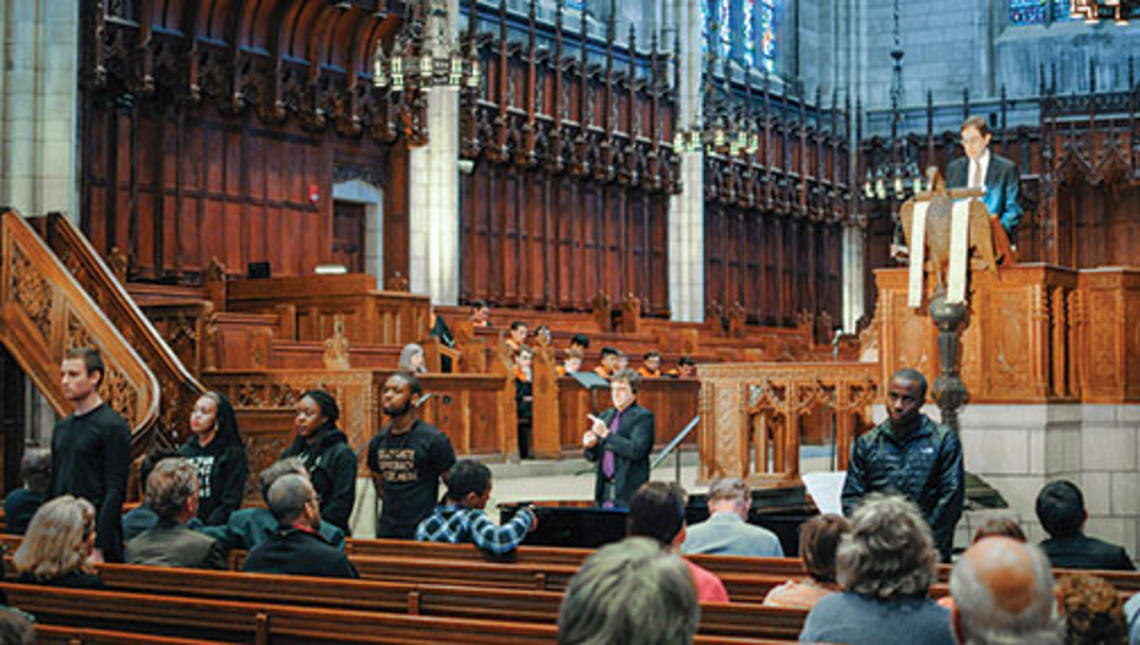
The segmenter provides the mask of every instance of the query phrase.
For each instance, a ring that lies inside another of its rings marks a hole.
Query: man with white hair
[[[751,501],[751,489],[742,479],[734,477],[716,479],[710,486],[707,501],[709,517],[706,521],[689,528],[681,550],[685,554],[716,554],[761,557],[783,557],[784,553],[778,538],[774,533],[762,527],[749,524],[747,520]]]
[[[1010,644],[1052,644],[1061,642],[1058,621],[1053,618],[1057,600],[1049,559],[1040,547],[1005,537],[989,537],[974,543],[956,564],[951,574],[950,589],[955,602],[952,618],[955,633],[961,643],[975,645],[995,643]]]

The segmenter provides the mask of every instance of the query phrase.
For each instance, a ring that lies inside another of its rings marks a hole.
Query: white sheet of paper
[[[821,514],[835,514],[842,515],[841,495],[846,475],[845,470],[835,472],[822,472],[802,473],[801,478],[804,485]]]
[[[908,290],[908,307],[917,308],[921,306],[923,294],[923,278],[926,216],[929,202],[914,202],[909,255]]]
[[[953,204],[952,209],[948,286],[947,291],[947,302],[953,304],[964,304],[965,298],[969,242],[969,212],[971,199],[956,200]]]

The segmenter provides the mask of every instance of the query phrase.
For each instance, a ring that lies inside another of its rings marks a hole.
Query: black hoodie
[[[348,443],[347,436],[333,424],[328,423],[315,430],[310,441],[299,435],[290,447],[282,454],[282,458],[297,456],[301,458],[309,472],[312,483],[320,501],[321,519],[344,530],[347,536],[350,532],[348,524],[354,503],[357,467],[357,456]]]
[[[200,446],[198,438],[193,436],[179,448],[178,453],[192,462],[198,471],[199,483],[199,508],[197,516],[207,525],[221,525],[227,522],[230,514],[241,506],[248,476],[248,464],[243,445],[226,444],[217,437],[205,447]]]

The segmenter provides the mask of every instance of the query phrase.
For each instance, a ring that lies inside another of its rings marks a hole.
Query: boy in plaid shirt
[[[460,460],[451,470],[447,483],[448,489],[442,504],[436,507],[434,513],[419,524],[415,536],[417,541],[460,543],[471,542],[481,549],[496,555],[502,555],[515,549],[523,540],[528,532],[537,527],[537,518],[529,507],[521,507],[511,520],[502,526],[497,525],[483,512],[491,493],[491,472],[484,464],[470,460]]]

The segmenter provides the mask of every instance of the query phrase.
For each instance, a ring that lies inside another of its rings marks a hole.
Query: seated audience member
[[[144,565],[222,569],[226,567],[225,548],[213,538],[187,527],[186,523],[198,513],[198,476],[196,467],[186,458],[170,458],[157,464],[149,475],[146,487],[146,502],[159,519],[155,525],[126,543],[125,558],[127,563]]]
[[[521,507],[510,521],[502,526],[497,526],[484,511],[492,490],[492,477],[490,469],[484,464],[471,460],[459,460],[452,469],[447,483],[448,487],[444,503],[436,508],[433,514],[421,522],[417,528],[415,536],[417,541],[460,543],[473,543],[480,549],[495,555],[502,555],[514,550],[523,540],[528,532],[537,526],[537,520],[533,511],[527,507]]]
[[[471,303],[472,311],[470,318],[475,327],[490,327],[490,317],[491,311],[489,306],[484,300],[476,300]]]
[[[679,558],[662,549],[657,541],[641,537],[629,537],[620,542],[606,545],[590,556],[570,581],[562,601],[558,621],[558,642],[562,645],[682,645],[692,643],[699,624],[700,611],[691,577]]]
[[[533,387],[533,365],[534,355],[532,350],[526,345],[519,347],[515,355],[515,366],[513,372],[514,379],[517,427],[517,441],[520,459],[532,459]]]
[[[973,537],[971,544],[975,544],[986,537],[1007,537],[1023,543],[1028,541],[1024,533],[1014,518],[1004,517],[994,517],[988,519],[978,528]],[[938,599],[938,604],[952,611],[956,608],[956,604],[952,595],[948,595]]]
[[[688,528],[687,537],[681,547],[683,554],[716,554],[761,557],[783,557],[784,553],[778,538],[774,533],[762,527],[749,524],[747,520],[751,501],[751,489],[741,478],[722,478],[714,481],[709,487],[708,502],[709,517],[706,521]]]
[[[424,350],[419,344],[413,343],[408,343],[403,348],[398,363],[397,370],[412,373],[424,373],[428,372],[425,362]]]
[[[529,334],[528,326],[522,321],[515,320],[511,322],[506,337],[505,342],[512,355],[518,352],[520,348],[526,344],[526,340]]]
[[[141,461],[139,469],[139,480],[143,495],[143,501],[134,508],[122,516],[122,528],[124,543],[155,526],[158,522],[158,517],[145,500],[146,483],[149,475],[160,461],[170,458],[179,458],[178,453],[170,450],[152,449]],[[197,530],[206,526],[196,517],[190,520],[187,524],[189,528]]]
[[[1140,593],[1133,593],[1124,606],[1124,614],[1128,624],[1128,641],[1129,645],[1140,645]]]
[[[250,551],[245,561],[244,570],[250,572],[348,578],[359,578],[358,573],[345,554],[329,543],[319,532],[321,516],[319,499],[310,481],[302,475],[288,474],[280,477],[270,486],[268,494],[269,509],[278,521],[278,528],[270,538]]]
[[[662,376],[661,367],[661,356],[659,352],[655,351],[650,351],[643,355],[643,365],[637,369],[643,378],[658,378]]]
[[[53,586],[97,589],[105,587],[90,561],[96,538],[95,522],[96,518],[95,507],[85,499],[64,495],[45,502],[33,515],[23,539],[12,560],[19,582],[35,583]]]
[[[835,560],[837,549],[843,535],[850,531],[850,524],[843,516],[832,514],[814,516],[800,526],[799,550],[809,577],[801,581],[789,581],[769,591],[762,604],[772,606],[805,609],[810,609],[822,598],[840,590],[836,578]]]
[[[600,365],[594,369],[595,373],[604,378],[608,379],[617,371],[621,352],[613,347],[607,346],[602,348],[600,356]]]
[[[535,344],[541,347],[547,347],[552,345],[552,329],[547,325],[543,324],[538,326],[534,331],[533,336],[535,340]]]
[[[930,529],[914,505],[901,496],[886,497],[875,492],[865,498],[852,515],[852,531],[842,537],[836,556],[837,580],[843,591],[820,598],[808,615],[800,635],[801,641],[841,642],[856,645],[880,645],[922,643],[926,645],[953,645],[955,641],[950,622],[950,612],[929,598],[928,589],[935,576],[935,565],[939,558]]]
[[[950,580],[950,589],[956,605],[952,612],[952,623],[959,641],[966,645],[983,645],[991,643],[1023,643],[1027,645],[1060,644],[1059,624],[1052,618],[1057,599],[1054,593],[1054,581],[1048,558],[1040,548],[1005,536],[983,537],[967,550],[954,566]]]
[[[27,450],[21,460],[21,477],[23,487],[9,493],[4,500],[4,514],[5,532],[12,534],[23,534],[36,510],[43,504],[50,488],[51,478],[51,458],[50,451],[42,449]]]
[[[1134,566],[1124,548],[1085,535],[1082,530],[1088,517],[1080,489],[1070,481],[1056,481],[1048,484],[1040,491],[1036,501],[1036,514],[1044,529],[1051,536],[1040,544],[1055,567],[1091,569],[1135,570]]]
[[[10,607],[0,607],[0,645],[34,645],[36,641],[36,636],[33,624],[34,617],[18,609]]]
[[[567,351],[563,364],[556,367],[557,376],[563,376],[577,372],[581,369],[582,357],[581,351],[572,348]]]
[[[590,342],[587,335],[580,333],[575,333],[571,338],[568,351],[577,350],[580,355],[585,353],[589,346]]]
[[[325,390],[308,390],[298,401],[295,419],[296,435],[294,442],[280,457],[284,458],[296,456],[301,458],[309,474],[309,478],[320,499],[323,519],[349,534],[348,522],[354,505],[357,469],[357,459],[355,451],[349,446],[347,435],[337,427],[340,411],[335,399]]]
[[[1120,595],[1114,587],[1102,578],[1085,574],[1073,574],[1062,577],[1058,582],[1057,592],[1060,597],[1065,621],[1065,643],[1076,645],[1098,645],[1112,643],[1125,643],[1128,637],[1128,630]]]
[[[686,536],[684,513],[686,501],[686,493],[679,485],[665,482],[647,482],[638,489],[629,503],[628,535],[655,538],[663,547],[673,553],[677,553]],[[682,557],[693,578],[699,602],[729,602],[728,594],[719,578],[714,574]]]
[[[207,525],[223,525],[232,512],[240,508],[249,474],[248,462],[233,408],[227,397],[219,392],[210,391],[199,397],[190,417],[190,429],[193,435],[178,449],[178,454],[188,459],[197,469],[199,484],[198,488],[199,504],[197,518]]]
[[[231,515],[226,525],[214,527],[208,526],[198,530],[218,540],[227,549],[252,549],[269,539],[277,529],[278,521],[267,508],[252,507],[238,510]],[[268,492],[273,483],[283,475],[296,474],[308,478],[308,473],[301,459],[296,456],[278,461],[260,472],[258,482],[262,498],[268,506]],[[319,533],[331,544],[343,552],[345,543],[345,533],[339,528],[323,520],[320,523]]]
[[[452,332],[443,317],[433,311],[431,319],[431,324],[429,335],[435,337],[444,348],[455,348],[455,340]],[[453,371],[452,360],[450,356],[440,354],[440,368],[442,373],[450,373]]]
[[[669,371],[667,375],[672,378],[692,378],[696,376],[695,362],[691,357],[685,356],[680,356],[677,367]]]

